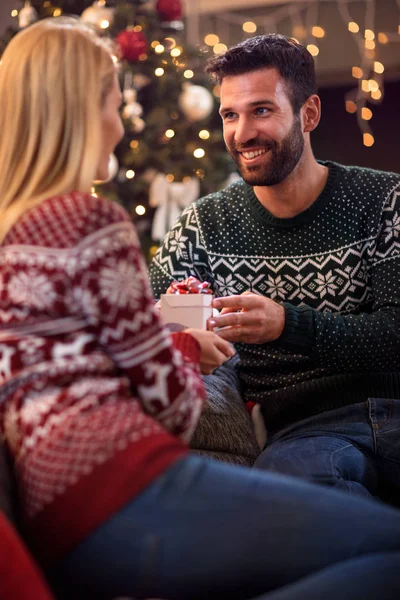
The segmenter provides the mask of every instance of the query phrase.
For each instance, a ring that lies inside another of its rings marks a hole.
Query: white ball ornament
[[[113,21],[115,9],[107,7],[104,1],[99,0],[94,2],[91,6],[84,10],[80,18],[83,23],[96,27],[101,28],[107,22],[111,25]]]
[[[179,97],[178,101],[179,107],[186,117],[191,121],[199,121],[208,117],[212,112],[214,104],[214,100],[212,94],[205,88],[201,86],[188,83],[183,83],[183,91]]]
[[[115,154],[111,153],[109,158],[108,171],[108,176],[106,179],[102,180],[96,180],[93,182],[95,185],[100,184],[107,183],[111,181],[115,178],[118,173],[119,169],[119,164]]]
[[[19,29],[22,29],[32,24],[38,20],[38,14],[34,7],[32,7],[30,0],[26,0],[23,8],[19,12],[18,17],[18,21]]]

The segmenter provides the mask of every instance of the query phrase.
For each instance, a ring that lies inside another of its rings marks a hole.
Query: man
[[[211,282],[217,297],[213,305],[222,311],[210,323],[223,338],[236,344],[240,359],[239,372],[245,401],[259,402],[269,433],[268,443],[255,466],[295,475],[361,494],[388,497],[399,492],[400,484],[400,175],[315,160],[309,137],[320,121],[321,108],[316,86],[313,59],[306,49],[290,38],[272,34],[246,40],[210,61],[206,69],[221,85],[221,112],[225,143],[243,178],[220,192],[204,197],[185,210],[159,250],[149,271],[155,295],[165,292],[171,281],[192,275]]]

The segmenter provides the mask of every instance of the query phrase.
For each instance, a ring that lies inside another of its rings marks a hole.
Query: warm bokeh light
[[[135,211],[139,216],[143,216],[146,212],[146,208],[142,205],[137,205],[135,209]]]
[[[182,49],[178,47],[176,47],[172,49],[170,53],[172,57],[176,57],[175,58],[181,55],[182,53]]]
[[[381,62],[375,61],[374,64],[374,71],[379,74],[381,74],[384,72],[385,68],[383,64]]]
[[[219,43],[219,37],[215,34],[209,34],[205,36],[204,40],[205,44],[212,47],[213,46]]]
[[[368,82],[369,86],[369,91],[374,92],[378,90],[379,88],[379,84],[376,80],[372,79],[371,78]]]
[[[359,67],[358,66],[354,66],[352,69],[352,75],[353,77],[358,79],[362,78],[363,74],[363,70]]]
[[[356,113],[357,111],[357,106],[355,102],[351,100],[347,100],[346,103],[346,111],[349,113]]]
[[[307,44],[307,49],[311,55],[315,57],[316,56],[319,54],[319,47],[314,44],[309,44],[308,46]]]
[[[375,143],[375,140],[372,134],[368,133],[364,133],[363,136],[363,142],[365,146],[370,147]]]
[[[155,68],[155,75],[158,77],[162,77],[160,76],[164,75],[164,69],[160,67],[159,66],[156,70]]]
[[[365,48],[367,48],[369,50],[374,50],[376,46],[376,45],[375,41],[368,39],[366,39],[365,42]]]
[[[375,33],[370,29],[366,29],[364,33],[364,35],[365,39],[370,40],[374,40],[375,38]]]
[[[164,53],[165,47],[161,44],[159,44],[155,46],[154,50],[157,54],[161,54],[163,51]]]
[[[382,97],[382,91],[378,89],[378,90],[371,92],[371,98],[373,98],[375,100],[380,100]]]
[[[13,17],[17,17],[18,15],[18,10],[15,9],[11,11],[11,16]]]
[[[161,44],[160,43],[158,40],[155,40],[151,42],[151,47],[154,49]]]
[[[205,152],[204,149],[200,148],[197,148],[193,153],[193,155],[197,158],[203,158],[205,156]]]
[[[254,22],[250,21],[246,21],[242,26],[243,31],[247,33],[255,33],[257,30],[257,26]]]
[[[228,49],[226,45],[222,43],[217,43],[213,48],[213,52],[218,55],[219,54],[221,54],[227,51],[227,49]]]
[[[53,10],[53,17],[57,17],[61,15],[62,13],[62,9],[58,8],[55,8],[54,12]]]
[[[378,42],[382,44],[388,44],[389,40],[389,39],[386,33],[381,32],[379,33],[378,34]]]
[[[110,24],[111,23],[107,20],[105,19],[100,22],[100,28],[104,30],[108,28],[109,28]]]
[[[314,26],[312,29],[312,35],[315,37],[319,38],[323,38],[325,35],[325,31],[322,27],[318,26]]]
[[[358,33],[359,31],[359,25],[355,22],[349,22],[348,26],[348,30],[353,33]]]
[[[368,121],[372,118],[373,114],[371,110],[369,108],[365,107],[363,107],[361,111],[361,116],[364,120]]]
[[[165,136],[170,139],[174,137],[175,135],[175,131],[171,129],[169,129],[165,132]]]
[[[133,179],[135,176],[135,171],[131,169],[130,169],[126,171],[126,178],[129,180]]]
[[[141,32],[143,28],[142,27],[141,25],[137,25],[133,27],[133,31],[137,32]]]
[[[139,146],[139,141],[137,140],[132,140],[130,143],[130,148],[135,149],[137,149]]]
[[[198,135],[200,136],[198,137],[204,140],[211,138],[210,137],[210,132],[207,130],[201,130]]]
[[[194,77],[194,72],[192,70],[188,69],[189,70],[185,70],[183,74],[185,78],[189,79]]]
[[[166,181],[170,183],[172,183],[173,182],[175,178],[173,174],[167,174],[166,177]]]
[[[362,91],[367,92],[369,92],[370,91],[369,82],[368,80],[362,80],[361,85]]]

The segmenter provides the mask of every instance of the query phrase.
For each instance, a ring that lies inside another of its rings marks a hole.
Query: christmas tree
[[[131,215],[137,227],[145,254],[150,258],[164,234],[183,208],[198,197],[222,187],[234,166],[225,150],[217,109],[217,88],[212,89],[203,71],[205,57],[204,48],[189,48],[185,41],[184,14],[180,0],[57,0],[37,2],[33,0],[15,0],[16,28],[7,31],[0,45],[0,53],[10,39],[18,30],[41,18],[77,15],[81,21],[94,27],[103,35],[114,39],[124,103],[122,111],[126,134],[117,148],[110,164],[111,181],[94,185],[94,192],[107,196],[122,203]]]

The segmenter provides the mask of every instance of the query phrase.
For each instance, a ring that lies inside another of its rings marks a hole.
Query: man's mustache
[[[231,149],[238,152],[242,152],[248,150],[250,150],[255,147],[258,148],[265,148],[266,150],[270,150],[274,148],[276,144],[272,141],[263,140],[259,139],[254,139],[244,143],[234,143],[231,147]]]

